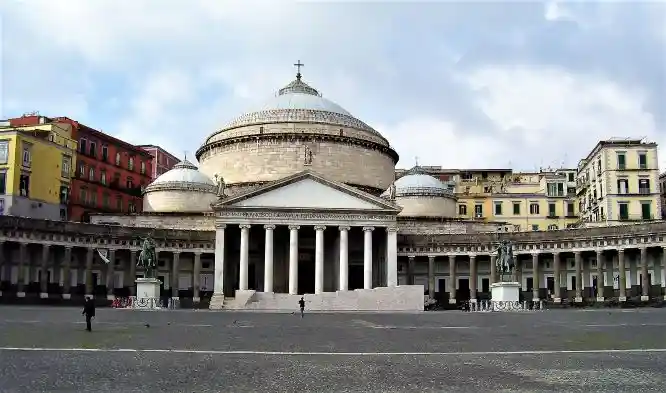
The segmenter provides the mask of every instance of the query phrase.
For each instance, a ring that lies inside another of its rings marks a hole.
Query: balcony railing
[[[656,219],[654,215],[650,213],[651,214],[632,214],[624,215],[620,214],[618,218],[619,221],[651,221]]]

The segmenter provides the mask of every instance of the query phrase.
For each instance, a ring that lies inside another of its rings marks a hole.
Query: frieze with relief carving
[[[380,221],[382,222],[395,221],[395,217],[391,214],[382,215],[372,214],[351,214],[329,213],[307,212],[251,211],[236,211],[229,209],[217,211],[217,217],[222,218],[257,219],[280,220],[325,220],[348,221]]]

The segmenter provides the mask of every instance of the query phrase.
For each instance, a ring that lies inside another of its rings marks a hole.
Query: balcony
[[[630,214],[626,215],[620,214],[618,218],[618,221],[628,222],[647,221],[652,221],[656,219],[658,219],[652,214]]]
[[[646,188],[639,188],[639,194],[642,195],[648,195],[652,193],[649,187],[644,187]]]
[[[552,219],[558,219],[559,217],[560,216],[552,212],[547,215],[547,218]]]

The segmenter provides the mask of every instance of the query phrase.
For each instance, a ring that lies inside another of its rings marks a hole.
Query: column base
[[[0,298],[2,295],[2,291],[0,291]]]
[[[49,297],[48,293],[41,292],[40,294],[40,298],[45,299]]]
[[[577,303],[581,303],[583,302],[583,298],[581,297],[575,297],[574,302]]]
[[[26,295],[26,293],[24,292],[17,292],[16,296],[19,298],[24,298]]]
[[[477,299],[476,298],[472,298],[471,300],[470,298],[470,303],[475,304],[477,303]]]
[[[200,302],[200,297],[193,297],[193,302],[197,303]]]
[[[650,300],[650,297],[645,295],[644,295],[642,296],[641,297],[641,301],[646,302]]]
[[[541,299],[537,298],[539,297],[534,297],[532,300],[532,302],[538,302],[536,303],[540,302]]]
[[[107,294],[106,298],[108,299],[106,300],[115,300],[115,296],[110,294]]]
[[[62,298],[65,300],[67,300],[71,299],[71,294],[67,293],[66,294],[62,294]]]
[[[596,300],[598,302],[604,302],[605,300],[605,299],[602,295],[601,297],[597,297]]]
[[[553,303],[554,303],[558,304],[562,302],[562,299],[558,297],[557,298],[553,298]]]
[[[455,298],[450,298],[449,300],[449,304],[455,304],[457,303]]]
[[[225,298],[223,294],[213,294],[210,301],[209,308],[209,309],[213,310],[218,309],[223,309],[224,307],[224,298]]]
[[[627,297],[625,296],[621,296],[618,298],[619,302],[625,302],[627,301]]]
[[[173,296],[172,295],[171,300],[175,301],[179,301],[179,297],[177,296]]]

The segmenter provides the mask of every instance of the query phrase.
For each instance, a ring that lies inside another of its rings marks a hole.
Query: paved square
[[[499,313],[489,314],[453,312],[406,314],[307,314],[304,319],[292,314],[242,313],[195,311],[144,312],[124,310],[100,309],[91,334],[86,331],[79,309],[0,307],[0,391],[7,392],[283,392],[398,392],[480,391],[535,392],[539,391],[604,392],[666,391],[666,311],[654,309],[598,311],[555,310],[535,313]]]

